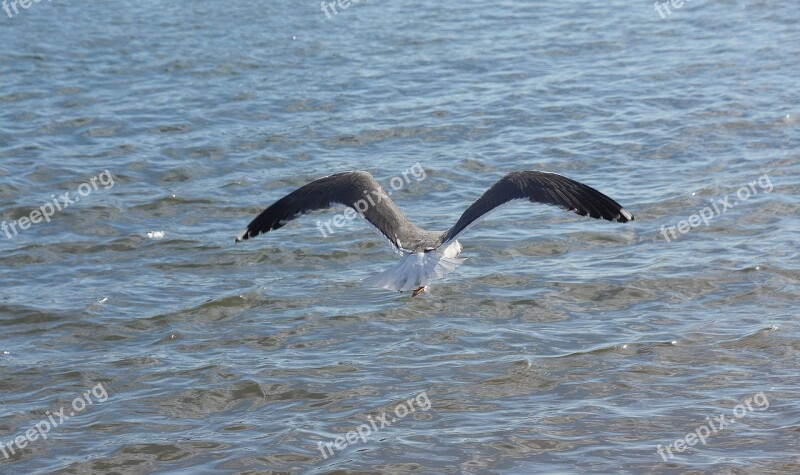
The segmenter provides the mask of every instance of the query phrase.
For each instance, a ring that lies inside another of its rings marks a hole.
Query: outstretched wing
[[[239,242],[282,227],[287,223],[303,214],[322,209],[327,209],[336,203],[352,208],[370,223],[398,249],[402,249],[401,243],[411,241],[410,233],[418,230],[403,214],[372,175],[363,171],[353,171],[335,174],[312,181],[280,199],[257,216],[235,240]]]
[[[575,212],[579,215],[605,219],[611,221],[625,222],[634,220],[634,216],[611,198],[589,186],[558,174],[540,171],[519,171],[509,173],[491,187],[463,213],[457,222],[442,238],[443,243],[452,241],[492,210],[512,200],[527,199],[532,202],[554,205],[566,210]]]

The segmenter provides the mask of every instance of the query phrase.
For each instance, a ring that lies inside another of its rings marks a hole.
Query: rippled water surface
[[[689,1],[662,18],[650,2],[359,1],[327,18],[318,2],[164,1],[71,2],[58,0],[0,13],[0,220],[0,357],[0,473],[465,473],[800,473],[800,326],[798,320],[800,209],[800,6],[792,1]],[[367,287],[360,281],[395,263],[396,254],[358,219],[323,237],[316,227],[337,212],[318,212],[253,240],[234,245],[233,238],[261,209],[313,178],[348,169],[368,169],[384,186],[418,163],[425,175],[405,182],[391,197],[418,225],[430,229],[448,229],[471,201],[509,170],[540,169],[563,173],[604,191],[637,215],[633,224],[599,222],[540,205],[516,204],[494,214],[463,237],[465,264],[419,298]],[[73,202],[44,221],[39,213],[66,194]]]

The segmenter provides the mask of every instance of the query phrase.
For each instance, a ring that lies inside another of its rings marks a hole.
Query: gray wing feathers
[[[312,181],[280,199],[257,216],[236,239],[237,242],[280,228],[301,215],[315,210],[326,209],[337,203],[352,208],[369,222],[395,246],[399,249],[404,241],[411,241],[418,230],[403,214],[389,197],[381,186],[369,173],[361,171],[351,171],[332,175]]]
[[[442,243],[451,242],[478,220],[496,208],[510,201],[521,199],[556,206],[569,211],[573,211],[580,215],[587,216],[597,219],[601,218],[611,221],[625,222],[634,220],[633,215],[612,199],[592,187],[558,174],[538,171],[520,171],[509,173],[490,188],[463,213],[455,225],[442,236]]]

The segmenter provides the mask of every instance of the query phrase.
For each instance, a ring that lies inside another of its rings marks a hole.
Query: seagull
[[[374,227],[402,257],[396,266],[365,280],[368,285],[403,292],[412,291],[412,298],[424,292],[433,281],[440,279],[460,265],[466,259],[458,257],[464,248],[458,240],[462,234],[492,211],[512,201],[522,200],[556,206],[583,216],[623,223],[634,220],[634,216],[615,201],[592,187],[556,173],[530,170],[510,172],[500,179],[462,213],[459,219],[449,230],[442,232],[423,230],[412,223],[401,211],[371,174],[365,171],[351,171],[334,174],[314,180],[280,199],[260,213],[235,240],[237,243],[270,231],[276,230],[303,214],[340,205],[350,208]]]

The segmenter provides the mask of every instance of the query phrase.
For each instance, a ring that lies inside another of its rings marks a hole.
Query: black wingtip
[[[235,238],[235,243],[238,243],[248,239],[249,237],[249,228],[243,231],[240,235]]]
[[[620,209],[620,214],[617,219],[617,221],[623,223],[636,220],[635,219],[635,217],[627,210],[623,208]]]

